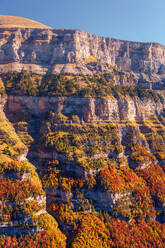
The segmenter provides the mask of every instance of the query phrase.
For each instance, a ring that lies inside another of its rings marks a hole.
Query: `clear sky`
[[[0,15],[9,15],[20,16],[30,18],[55,28],[80,29],[94,34],[126,40],[157,42],[165,45],[165,0],[0,0]]]

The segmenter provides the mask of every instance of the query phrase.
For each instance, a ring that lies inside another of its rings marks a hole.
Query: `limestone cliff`
[[[78,30],[55,30],[27,20],[11,17],[7,20],[0,16],[0,160],[1,199],[0,218],[0,232],[9,235],[18,234],[36,233],[35,237],[40,234],[45,230],[49,233],[43,240],[41,247],[45,247],[49,238],[54,237],[49,247],[66,247],[65,237],[58,228],[56,221],[49,215],[47,211],[58,220],[59,227],[67,237],[67,247],[79,247],[72,245],[73,239],[79,238],[82,220],[89,216],[98,217],[105,222],[107,229],[110,222],[122,220],[127,221],[136,226],[142,218],[151,228],[159,226],[159,232],[153,231],[156,235],[155,239],[158,244],[164,244],[161,237],[164,220],[165,194],[165,108],[163,95],[165,88],[165,47],[159,44],[124,41],[97,36]],[[97,230],[95,237],[104,236],[106,244],[97,247],[108,247],[107,238]],[[111,237],[112,228],[105,234]],[[109,244],[113,246],[115,239]],[[0,235],[0,241],[5,238]],[[148,242],[144,247],[149,247]],[[33,237],[29,236],[31,242]],[[14,186],[17,190],[13,191]]]
[[[43,28],[36,28],[28,26],[22,29],[18,24],[15,28],[0,26],[0,71],[5,72],[10,70],[19,71],[24,68],[34,73],[39,73],[43,74],[48,73],[57,73],[61,72],[74,73],[92,73],[88,65],[90,63],[100,63],[99,70],[105,70],[105,64],[115,65],[125,71],[132,71],[138,73],[165,75],[165,49],[162,45],[154,43],[145,43],[125,41],[93,35],[83,31],[77,30],[62,30]]]
[[[86,178],[94,176],[107,166],[109,159],[115,160],[118,165],[123,166],[129,166],[132,168],[146,168],[156,160],[152,159],[137,162],[133,161],[131,156],[132,152],[130,148],[140,144],[149,152],[156,154],[160,153],[165,154],[165,139],[164,116],[164,102],[156,102],[152,99],[141,99],[137,97],[132,97],[108,98],[109,99],[100,98],[54,97],[10,96],[2,98],[4,106],[5,112],[10,120],[13,124],[19,136],[26,142],[25,136],[28,132],[33,138],[35,143],[29,145],[28,158],[37,165],[41,177],[44,177],[49,162],[56,160],[63,164],[62,170],[69,177],[74,175],[77,178]],[[95,202],[94,205],[97,210],[109,210],[110,204],[114,206],[120,198],[126,197],[125,193],[116,194],[107,192],[97,187],[97,191],[84,190],[87,200],[91,199]],[[69,198],[76,206],[80,204],[82,200],[77,199],[74,190],[69,192],[59,188],[45,187],[47,198],[47,203],[53,201],[66,203]],[[58,134],[61,140],[64,134],[64,136],[72,140],[70,146],[66,143],[67,147],[66,151],[63,147],[68,140],[62,140],[59,147],[55,147],[58,142]],[[164,165],[164,160],[158,158],[160,164]],[[74,140],[76,136],[81,137],[79,142]]]
[[[21,116],[21,114],[31,115],[40,118],[46,118],[47,114],[51,111],[57,113],[61,112],[65,115],[78,115],[81,121],[92,123],[106,122],[119,121],[133,121],[137,122],[147,120],[153,120],[159,116],[164,114],[164,103],[156,102],[151,99],[146,99],[142,100],[137,97],[131,98],[130,97],[117,99],[113,98],[109,99],[99,98],[89,98],[67,97],[47,97],[17,96],[9,96],[6,100],[5,109],[10,116]]]
[[[6,101],[6,97],[0,97],[0,169],[0,244],[4,248],[7,237],[17,237],[17,238],[26,236],[29,241],[33,239],[37,243],[39,239],[42,244],[42,235],[46,235],[46,239],[50,240],[51,247],[56,247],[56,244],[61,247],[65,247],[65,237],[58,228],[58,225],[54,218],[47,213],[46,208],[46,195],[42,188],[42,185],[35,168],[27,159],[28,147],[24,144],[16,133],[14,128],[4,113],[4,106]],[[18,244],[21,245],[26,245],[23,240]]]

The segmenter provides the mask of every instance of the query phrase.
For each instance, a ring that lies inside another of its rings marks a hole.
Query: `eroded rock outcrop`
[[[49,73],[83,73],[88,74],[92,72],[88,63],[94,63],[99,64],[98,70],[106,71],[106,67],[105,63],[107,63],[114,66],[115,65],[125,71],[132,71],[136,73],[144,73],[148,76],[155,73],[161,75],[165,75],[165,49],[162,45],[154,43],[145,43],[125,41],[93,35],[83,31],[77,30],[65,30],[47,29],[23,28],[17,27],[19,28],[0,28],[0,72],[15,71],[20,71],[27,68],[30,72],[42,74]]]
[[[93,123],[97,122],[108,121],[125,121],[123,120],[135,121],[150,120],[154,118],[154,115],[158,116],[163,113],[164,109],[164,103],[156,102],[151,99],[147,99],[141,100],[138,98],[121,98],[117,99],[113,98],[108,99],[100,98],[89,98],[67,97],[43,97],[21,96],[8,96],[5,106],[6,111],[11,115],[17,115],[25,113],[30,115],[34,115],[39,118],[44,117],[51,111],[57,113],[61,112],[65,115],[69,115],[73,114],[79,116],[80,120]]]
[[[6,160],[12,166],[12,158],[23,165],[20,171],[7,171],[0,176],[4,187],[10,185],[20,187],[26,182],[24,199],[16,190],[17,201],[11,197],[1,199],[0,204],[4,205],[0,212],[17,207],[25,214],[14,216],[9,216],[7,221],[2,220],[5,215],[1,214],[1,229],[3,233],[7,230],[8,234],[17,234],[21,232],[26,234],[29,229],[31,233],[43,232],[44,225],[55,233],[56,243],[61,247],[65,247],[65,237],[61,234],[56,222],[46,211],[45,205],[47,202],[47,210],[58,219],[60,226],[69,237],[68,232],[76,228],[82,214],[93,213],[104,211],[113,216],[128,220],[141,218],[152,219],[159,218],[159,221],[164,221],[164,177],[163,166],[165,159],[165,119],[164,98],[150,89],[164,91],[165,65],[165,48],[158,44],[123,41],[97,36],[78,30],[59,30],[44,28],[0,27],[0,70],[2,80],[0,82],[0,91],[2,95],[0,99],[0,137],[2,141],[0,145],[1,173]],[[38,176],[33,168],[22,173],[22,169],[26,167],[27,158],[37,167]],[[28,207],[32,202],[37,203],[29,214],[29,208],[23,206],[21,202],[25,202]],[[32,182],[33,190],[26,191]],[[23,223],[27,223],[28,228],[22,228]],[[18,73],[6,73],[13,70]],[[61,75],[51,75],[56,73]]]

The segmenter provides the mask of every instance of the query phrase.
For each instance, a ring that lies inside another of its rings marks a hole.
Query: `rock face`
[[[64,97],[47,97],[9,96],[6,102],[5,108],[8,113],[15,116],[18,112],[24,114],[25,112],[29,114],[34,115],[39,118],[44,118],[48,112],[52,111],[56,113],[61,112],[65,115],[77,114],[82,121],[94,123],[106,121],[136,121],[149,120],[153,119],[154,114],[157,116],[163,113],[164,109],[164,103],[155,102],[151,99],[140,100],[139,98],[116,99],[90,98]]]
[[[105,128],[106,125],[115,125],[114,136],[111,136],[112,129],[108,134],[110,137],[105,140],[111,144],[107,151],[101,152],[96,151],[96,154],[90,155],[91,159],[102,160],[112,158],[116,160],[121,166],[127,166],[129,162],[129,157],[131,152],[128,147],[138,144],[145,146],[146,150],[155,153],[159,151],[165,152],[164,145],[165,143],[164,138],[165,130],[163,125],[159,120],[160,116],[164,116],[164,103],[156,102],[150,98],[141,100],[139,97],[128,97],[110,98],[106,99],[102,98],[89,98],[67,97],[53,97],[45,96],[41,97],[23,96],[9,96],[2,100],[5,112],[12,123],[20,123],[22,120],[28,122],[28,130],[33,130],[32,134],[35,141],[33,146],[29,149],[28,158],[36,164],[39,170],[41,177],[45,174],[46,164],[50,161],[57,160],[66,165],[62,170],[67,175],[73,175],[77,178],[86,178],[94,176],[100,172],[100,168],[83,168],[74,160],[70,161],[67,153],[46,147],[42,147],[40,143],[44,135],[48,135],[54,133],[66,133],[83,136],[84,132],[84,126],[89,126],[93,133],[96,128]],[[84,193],[87,199],[92,199],[97,210],[110,210],[110,205],[115,205],[115,201],[120,200],[123,196],[119,194],[110,194],[99,188],[96,193],[85,188]],[[66,203],[69,197],[76,207],[82,202],[77,197],[75,191],[69,192],[59,188],[53,188],[49,187],[45,189],[47,197],[47,203],[54,201],[61,203]],[[134,166],[132,160],[129,165],[143,170],[153,162],[152,159],[147,162]],[[57,121],[53,115],[60,114],[67,119]],[[76,124],[72,118],[72,114],[77,115],[79,122]],[[112,148],[116,139],[116,146],[121,147],[119,152]],[[50,119],[50,113],[54,113]],[[89,142],[87,146],[92,146]],[[99,142],[104,142],[104,135],[102,141]]]
[[[90,34],[86,32],[78,30],[61,30],[45,28],[34,28],[28,24],[26,28],[17,27],[13,28],[2,28],[0,21],[0,72],[5,72],[10,70],[15,71],[20,71],[23,69],[27,69],[32,72],[41,74],[65,72],[70,73],[91,73],[90,69],[87,65],[89,61],[94,63],[101,62],[110,64],[114,66],[115,65],[125,71],[132,71],[138,73],[154,74],[155,73],[162,75],[165,73],[165,47],[159,44],[153,43],[145,43],[125,41],[102,37]],[[103,70],[104,66],[103,63],[99,70]]]
[[[15,236],[19,237],[26,234],[26,238],[34,234],[35,236],[44,232],[49,229],[52,237],[57,235],[57,243],[62,241],[58,241],[59,236],[61,235],[64,245],[59,244],[59,247],[65,247],[65,236],[60,231],[57,223],[54,218],[47,213],[46,206],[46,198],[45,193],[42,188],[41,182],[36,171],[35,166],[29,163],[26,157],[28,150],[26,146],[21,141],[3,111],[5,103],[7,99],[6,97],[0,97],[0,136],[1,145],[0,150],[0,237],[2,241],[4,236]],[[52,227],[47,226],[50,222]],[[3,241],[0,242],[3,247]],[[55,245],[50,247],[57,247]]]
[[[44,28],[33,23],[25,21],[26,27],[21,26],[20,20],[13,21],[14,26],[10,27],[12,18],[4,24],[3,19],[0,15],[0,140],[0,168],[8,159],[12,166],[12,159],[17,160],[21,163],[23,169],[28,161],[37,166],[20,174],[16,171],[12,171],[0,175],[5,188],[9,182],[13,180],[15,184],[20,183],[20,187],[25,183],[40,185],[40,191],[29,194],[32,190],[26,191],[27,195],[19,202],[12,199],[0,198],[0,204],[4,204],[4,212],[11,204],[11,209],[18,206],[25,214],[15,219],[12,217],[5,222],[3,211],[0,212],[0,232],[10,235],[20,233],[25,234],[30,231],[22,228],[22,224],[28,223],[31,233],[35,233],[51,229],[57,231],[57,241],[59,232],[56,222],[46,211],[53,215],[68,236],[67,227],[71,234],[72,226],[65,216],[68,212],[71,218],[78,214],[99,211],[104,211],[117,217],[129,220],[140,217],[151,219],[160,216],[160,221],[164,221],[163,168],[165,157],[165,113],[164,98],[151,90],[165,90],[165,47],[158,44],[122,41],[114,39],[96,36],[79,30],[59,30]],[[28,216],[29,207],[23,208],[22,201],[30,205],[36,201],[37,205]],[[150,191],[150,182],[148,178],[157,175],[153,181],[154,189]],[[65,72],[68,75],[51,75]],[[75,227],[79,221],[76,216]],[[10,71],[23,73],[5,73]],[[45,230],[45,225],[48,218],[48,225]],[[38,175],[34,172],[36,167]],[[149,168],[152,172],[146,172]],[[30,72],[22,71],[24,69]],[[66,247],[61,245],[57,247]]]

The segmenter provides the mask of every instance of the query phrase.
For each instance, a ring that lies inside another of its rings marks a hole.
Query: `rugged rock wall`
[[[104,160],[110,157],[116,160],[121,166],[125,166],[129,163],[133,168],[133,163],[129,161],[130,151],[129,147],[138,144],[145,146],[146,150],[156,153],[160,151],[165,152],[164,147],[165,142],[164,138],[165,130],[163,124],[159,121],[159,117],[164,115],[164,104],[147,98],[142,101],[137,97],[132,98],[128,97],[112,98],[107,99],[101,98],[87,98],[65,97],[54,97],[8,96],[5,100],[4,106],[5,112],[12,123],[17,127],[17,123],[26,122],[28,126],[27,130],[34,139],[34,143],[30,148],[28,154],[28,158],[36,164],[41,177],[44,175],[48,162],[54,160],[58,160],[65,165],[63,169],[67,175],[74,175],[78,178],[87,178],[100,172],[98,168],[90,168],[86,169],[82,167],[75,161],[68,160],[68,154],[49,147],[41,147],[41,141],[43,136],[56,132],[63,133],[83,135],[85,131],[88,138],[88,134],[83,127],[88,126],[90,130],[94,132],[99,127],[104,129],[106,125],[113,125],[117,127],[112,136],[113,130],[109,131],[109,137],[106,142],[110,142],[112,146],[105,151],[88,156],[92,159]],[[120,195],[106,193],[101,189],[97,189],[96,193],[86,191],[87,198],[94,199],[96,210],[104,210],[108,209],[109,204],[116,200]],[[52,201],[63,202],[67,202],[68,197],[77,204],[81,201],[75,197],[75,192],[69,193],[63,190],[47,188],[46,191],[48,204]],[[141,168],[145,168],[150,165],[152,161],[137,165]],[[65,120],[57,120],[53,116],[58,114],[64,116]],[[104,143],[104,135],[100,140],[100,144]],[[120,152],[115,150],[117,146],[121,148]],[[20,135],[21,129],[16,129]],[[76,121],[72,116],[77,116]],[[92,146],[87,141],[87,146]],[[51,118],[50,116],[51,111],[53,113]]]
[[[42,74],[49,73],[67,72],[70,73],[90,73],[90,71],[86,64],[89,60],[96,61],[100,60],[119,67],[123,70],[138,72],[164,74],[165,70],[165,49],[162,45],[154,43],[145,43],[125,41],[97,36],[78,30],[67,30],[45,29],[31,29],[27,28],[23,29],[19,28],[0,28],[0,71],[5,72],[10,70],[19,71],[23,68],[33,72]]]
[[[94,122],[127,120],[130,121],[135,121],[150,120],[154,118],[154,115],[157,116],[163,113],[164,109],[164,103],[156,102],[151,99],[140,100],[139,98],[119,98],[118,100],[114,98],[109,99],[99,98],[88,98],[66,97],[49,97],[15,96],[8,96],[6,103],[5,108],[8,114],[15,116],[23,114],[30,114],[35,116],[39,118],[44,118],[50,111],[57,112],[55,113],[61,112],[65,115],[78,115],[81,121],[94,123]]]
[[[49,238],[53,238],[60,247],[65,247],[65,237],[58,228],[58,225],[54,218],[47,213],[46,208],[46,195],[42,188],[42,185],[37,173],[35,166],[29,163],[27,159],[28,148],[24,145],[19,137],[16,133],[14,128],[7,118],[4,112],[4,107],[8,97],[0,97],[0,172],[0,233],[1,239],[0,243],[4,248],[5,237],[12,236],[20,237],[22,235],[27,235],[26,238],[31,238],[34,233],[34,239],[39,233],[41,234],[49,230],[51,234]],[[40,239],[40,243],[45,242]],[[55,245],[50,247],[56,247],[56,243]]]
[[[93,212],[102,210],[121,218],[129,220],[141,218],[154,219],[164,222],[164,204],[163,173],[165,153],[165,112],[163,98],[155,99],[152,94],[142,100],[135,93],[133,98],[123,94],[112,94],[102,98],[82,97],[63,97],[47,96],[52,92],[48,92],[43,96],[25,96],[21,90],[17,88],[13,91],[6,91],[8,95],[0,98],[0,153],[1,162],[16,160],[21,160],[23,168],[28,159],[36,166],[46,194],[46,200],[40,184],[40,193],[34,191],[34,196],[22,199],[25,202],[30,199],[30,203],[35,199],[40,206],[28,216],[24,215],[20,218],[3,220],[5,216],[1,209],[0,232],[10,234],[27,233],[29,230],[22,230],[21,224],[30,223],[31,233],[37,233],[45,229],[45,221],[49,222],[46,230],[53,230],[58,241],[61,234],[55,221],[46,213],[45,204],[47,202],[47,209],[59,222],[60,226],[69,237],[68,230],[72,230],[70,223],[74,214]],[[96,36],[79,30],[67,30],[20,28],[0,28],[0,73],[11,71],[19,71],[26,69],[35,74],[68,73],[81,73],[86,74],[100,71],[107,72],[112,68],[111,75],[117,85],[121,81],[115,79],[128,73],[126,83],[121,85],[133,85],[131,78],[141,87],[151,89],[154,82],[155,90],[164,89],[165,48],[158,44],[123,41]],[[29,182],[34,183],[36,179],[40,183],[34,167],[32,171],[28,171],[20,175],[16,172],[0,174],[5,189],[11,179],[15,184]],[[149,177],[155,176],[154,190],[143,174],[147,173],[148,167],[151,171]],[[4,86],[8,87],[10,80],[3,85],[1,81],[1,93],[5,95]],[[17,205],[22,208],[22,204],[13,200],[8,202],[13,206]],[[65,217],[65,206],[67,212],[73,215],[69,221]],[[22,88],[32,82],[26,79],[22,81]],[[41,225],[33,225],[33,221],[37,218]],[[6,201],[3,196],[2,202],[5,210]],[[61,241],[65,243],[65,237],[61,236]],[[12,83],[17,83],[17,77],[16,80],[11,79]],[[83,85],[81,78],[78,82]],[[104,79],[100,84],[104,86]],[[62,206],[62,212],[58,212]],[[58,247],[66,247],[59,244]],[[76,225],[78,220],[76,216]]]

